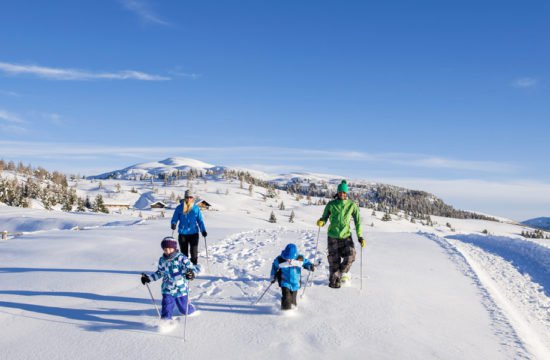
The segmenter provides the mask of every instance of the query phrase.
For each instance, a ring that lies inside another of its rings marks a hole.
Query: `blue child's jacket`
[[[278,256],[273,262],[272,266],[271,275],[272,279],[278,279],[280,287],[285,287],[293,291],[300,289],[301,271],[302,267],[310,271],[313,264],[301,254],[297,254],[295,259],[286,259],[282,256]]]

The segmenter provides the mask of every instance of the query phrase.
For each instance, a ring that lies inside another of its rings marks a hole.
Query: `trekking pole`
[[[254,305],[258,304],[259,302],[264,296],[272,285],[273,285],[274,281],[270,283],[270,284],[262,294],[253,304]]]
[[[184,334],[183,339],[185,343],[186,340],[186,329],[188,313],[189,309],[190,295],[190,285],[188,280],[187,292],[186,311],[184,321]]]
[[[361,280],[360,287],[360,291],[362,291],[363,285],[363,248],[361,248],[360,266],[360,274]]]
[[[313,259],[314,261],[317,255],[318,246],[319,242],[320,234],[321,227],[319,227],[318,232],[316,244],[314,255],[314,259]],[[310,277],[312,272],[310,271],[308,274],[306,282],[306,284],[300,297],[302,298],[304,295],[309,283]]]
[[[210,272],[209,266],[209,262],[208,251],[206,238],[207,237],[203,236],[205,245],[206,256],[207,266],[208,271]]]
[[[144,284],[146,285],[148,290],[153,304],[159,317],[160,319],[161,317],[161,315],[157,306],[155,302],[155,300],[151,291],[148,283]]]

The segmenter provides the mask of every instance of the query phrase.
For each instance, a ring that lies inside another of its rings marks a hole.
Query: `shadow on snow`
[[[104,269],[106,270],[96,269],[74,269],[52,268],[27,268],[11,267],[6,268],[0,268],[0,273],[14,273],[37,272],[55,272],[78,273],[105,273],[114,274],[135,275],[139,275],[143,272],[137,271],[116,270],[112,270]]]

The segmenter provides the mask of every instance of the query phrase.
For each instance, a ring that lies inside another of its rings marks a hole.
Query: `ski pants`
[[[178,242],[181,250],[184,255],[189,258],[192,263],[196,265],[198,261],[198,256],[199,234],[197,233],[193,234],[179,234],[178,238]],[[189,254],[189,249],[190,251],[190,257]]]
[[[297,305],[297,292],[299,291],[293,291],[288,288],[284,287],[281,287],[282,291],[281,308],[283,310],[287,310],[291,309],[292,305],[298,306]]]
[[[353,240],[350,235],[350,237],[343,239],[328,237],[328,259],[330,276],[329,281],[333,283],[340,279],[343,273],[348,273],[356,256]]]
[[[187,295],[177,297],[167,294],[163,294],[162,301],[161,319],[171,319],[173,314],[174,307],[176,306],[181,313],[185,315],[190,315],[195,311],[195,307],[189,302],[189,305],[187,305],[187,298],[188,299]],[[188,306],[189,313],[187,313],[187,306]]]

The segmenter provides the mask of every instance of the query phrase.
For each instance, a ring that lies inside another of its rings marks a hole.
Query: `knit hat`
[[[296,259],[298,254],[298,250],[296,245],[291,243],[292,244],[288,244],[282,252],[281,255],[283,258],[289,260],[289,259],[292,260]]]
[[[348,186],[346,180],[342,180],[342,182],[338,185],[337,190],[337,192],[341,192],[348,193]]]
[[[169,248],[177,249],[178,245],[177,241],[171,236],[168,236],[164,238],[161,243],[161,247],[162,249]]]
[[[193,194],[192,193],[189,189],[185,191],[184,196],[186,198],[193,197]]]

